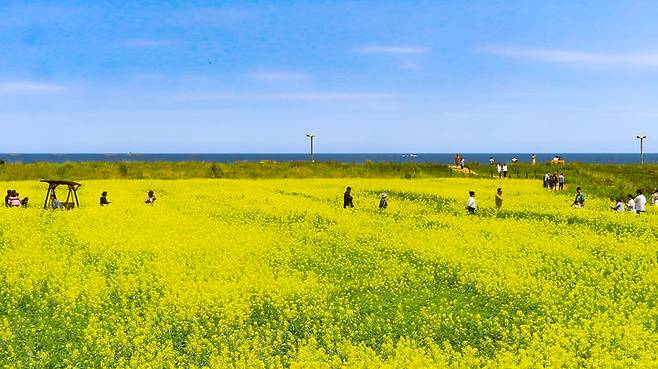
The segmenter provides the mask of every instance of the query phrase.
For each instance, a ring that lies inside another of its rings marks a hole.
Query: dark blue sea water
[[[226,153],[188,154],[168,153],[150,154],[130,154],[126,153],[106,154],[76,154],[0,154],[0,160],[11,163],[53,162],[116,161],[142,161],[146,162],[169,161],[200,161],[229,163],[229,162],[270,160],[283,162],[292,161],[309,161],[309,154],[300,153],[296,154],[265,153],[251,154],[232,154]],[[422,153],[414,154],[392,153],[362,153],[358,154],[344,153],[336,154],[315,154],[315,161],[362,162],[366,161],[381,162],[426,162],[451,164],[455,153]],[[639,154],[633,153],[564,153],[560,156],[568,162],[599,163],[613,163],[624,164],[639,163]],[[523,162],[529,162],[532,154],[526,153],[498,153],[492,154],[478,153],[462,154],[467,162],[487,163],[492,155],[499,162],[509,162],[513,158],[517,158]],[[644,163],[658,163],[658,153],[644,154]],[[550,160],[555,154],[537,154],[537,161],[542,162]]]

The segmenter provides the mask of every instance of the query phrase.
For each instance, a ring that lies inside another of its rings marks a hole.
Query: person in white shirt
[[[546,172],[544,178],[543,182],[543,186],[544,188],[548,188],[549,186],[550,175],[549,172]]]
[[[512,163],[517,163],[518,161],[518,159],[517,158],[513,158],[511,159]]]
[[[616,200],[616,204],[610,207],[613,210],[619,212],[623,212],[626,210],[622,200],[620,199],[622,198],[617,198]]]
[[[499,162],[496,166],[499,177],[499,178],[502,177],[502,167],[500,163]]]
[[[635,207],[635,201],[633,195],[630,194],[627,196],[628,200],[627,205],[628,211],[634,213],[636,212]]]
[[[506,163],[504,163],[502,167],[503,177],[506,178],[507,176],[508,171],[508,167]]]
[[[640,213],[644,213],[646,210],[646,206],[647,200],[645,196],[643,195],[643,191],[639,188],[636,192],[635,203],[635,209],[638,214]]]
[[[490,165],[494,165],[495,161],[494,157],[490,157],[489,161]]]
[[[466,209],[468,210],[469,214],[475,214],[476,206],[477,208],[475,197],[475,192],[473,191],[469,191],[469,196],[470,196],[468,200]]]

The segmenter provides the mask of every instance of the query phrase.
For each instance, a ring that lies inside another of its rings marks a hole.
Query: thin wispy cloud
[[[0,93],[49,93],[62,91],[66,89],[64,85],[46,83],[27,81],[7,81],[5,82],[0,82]]]
[[[179,44],[179,41],[173,40],[166,40],[144,39],[134,39],[130,40],[126,40],[119,43],[119,46],[129,48],[156,48],[172,46]]]
[[[366,46],[362,46],[355,49],[356,52],[366,54],[398,55],[412,55],[425,54],[429,52],[429,48],[424,47],[412,46],[394,46],[372,45],[368,45]]]
[[[504,57],[531,60],[550,63],[576,64],[602,66],[611,65],[628,65],[654,67],[658,66],[658,52],[644,53],[593,53],[587,52],[552,49],[530,48],[511,46],[486,46],[480,49],[488,53]]]
[[[295,101],[338,101],[361,100],[370,100],[391,99],[401,96],[393,93],[373,92],[325,92],[319,91],[317,92],[276,93],[219,93],[199,94],[182,96],[181,98],[185,100],[239,100],[248,101],[252,100]]]
[[[278,71],[259,71],[249,73],[250,78],[262,81],[271,82],[299,82],[306,81],[310,79],[310,75],[306,73],[300,72]]]

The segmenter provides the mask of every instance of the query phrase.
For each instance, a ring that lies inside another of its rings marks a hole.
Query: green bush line
[[[0,165],[0,181],[32,180],[45,178],[75,180],[104,179],[176,179],[209,178],[255,179],[262,178],[405,178],[447,177],[453,175],[452,170],[447,165],[428,163],[376,163],[372,162],[360,163],[320,162],[316,163],[302,162],[279,162],[266,161],[260,162],[215,163],[207,162],[99,162],[33,163],[21,164],[15,163]]]
[[[473,174],[467,174],[454,171],[448,165],[429,163],[401,163],[379,162],[352,163],[330,162],[282,162],[265,161],[259,162],[214,163],[210,162],[120,162],[12,163],[0,165],[0,181],[7,181],[49,179],[83,180],[98,179],[176,179],[209,178],[243,179],[306,178],[408,178],[467,177],[485,179],[498,179],[494,167],[486,164],[468,163]],[[527,163],[509,164],[509,179],[536,179],[540,183],[546,171],[564,173],[566,177],[566,190],[574,192],[576,186],[582,187],[586,193],[611,198],[622,197],[641,188],[648,194],[658,187],[658,164],[595,164],[575,163],[559,166],[542,163],[535,165]]]

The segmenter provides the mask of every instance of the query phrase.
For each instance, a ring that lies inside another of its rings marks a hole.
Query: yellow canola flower
[[[37,182],[4,182],[32,201],[28,209],[0,209],[0,366],[6,367],[245,368],[341,368],[656,367],[658,363],[658,211],[650,207],[645,215],[609,212],[607,200],[589,196],[583,209],[570,208],[574,194],[546,192],[535,180],[440,179],[114,180],[84,181],[79,194],[82,207],[71,211],[41,210],[45,186]],[[477,192],[478,212],[471,217],[465,209],[469,189]],[[342,196],[345,186],[352,186],[355,208],[343,209]],[[503,209],[494,209],[494,193],[502,185],[505,196]],[[381,192],[388,193],[388,209],[377,209]],[[98,206],[101,191],[108,191],[109,207]],[[149,189],[158,197],[154,205],[143,204]]]

